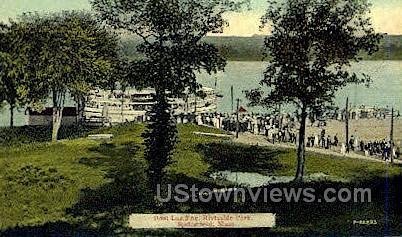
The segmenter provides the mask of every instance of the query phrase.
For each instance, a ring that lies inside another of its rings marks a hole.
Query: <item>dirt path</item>
[[[288,148],[295,149],[296,147],[292,145],[288,144],[280,143],[273,144],[267,141],[264,136],[261,136],[248,133],[244,133],[246,134],[240,134],[239,138],[238,139],[234,138],[233,141],[239,143],[250,145],[255,145],[272,147],[279,148]],[[386,163],[386,161],[384,161],[378,158],[371,157],[367,157],[359,154],[353,153],[351,153],[345,156],[338,152],[333,150],[328,150],[316,148],[306,148],[307,151],[309,151],[320,154],[329,155],[340,157],[345,157],[357,159],[370,161],[373,162],[379,162]],[[402,164],[402,160],[395,160],[396,165],[397,164]]]

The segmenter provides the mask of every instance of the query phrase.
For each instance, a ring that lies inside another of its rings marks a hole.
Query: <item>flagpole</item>
[[[236,138],[239,138],[239,111],[240,103],[240,99],[237,99],[237,104],[236,119]]]
[[[234,89],[232,84],[231,89],[231,113],[235,112],[234,111]]]
[[[391,115],[391,124],[390,139],[391,159],[391,163],[394,163],[394,158],[393,153],[394,147],[393,143],[394,139],[394,108],[392,108]]]
[[[348,153],[350,152],[349,139],[349,97],[347,97],[346,102],[346,108],[345,119],[346,135],[346,152]]]

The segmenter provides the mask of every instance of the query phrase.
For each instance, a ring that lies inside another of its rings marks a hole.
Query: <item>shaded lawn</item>
[[[67,140],[55,144],[42,143],[0,148],[0,230],[19,226],[39,226],[49,223],[45,228],[60,228],[65,225],[69,228],[91,228],[106,234],[110,231],[124,231],[124,221],[129,213],[157,212],[252,212],[273,211],[286,214],[291,221],[280,221],[282,227],[277,229],[277,233],[291,233],[301,231],[318,226],[325,231],[350,218],[368,213],[374,213],[377,217],[382,210],[380,197],[373,206],[347,206],[321,205],[316,206],[294,205],[241,204],[237,203],[183,204],[172,203],[161,207],[154,206],[153,194],[146,189],[146,179],[145,174],[146,164],[143,158],[143,148],[141,134],[144,130],[144,125],[129,124],[111,128],[106,128],[90,133],[112,133],[116,136],[111,143],[101,143],[85,139]],[[179,128],[180,141],[174,155],[175,163],[168,168],[169,182],[195,184],[201,187],[215,187],[219,185],[207,177],[210,172],[227,168],[240,171],[267,173],[281,175],[293,175],[295,167],[295,150],[278,150],[233,144],[224,139],[193,135],[194,131],[213,133],[221,133],[215,129],[182,124]],[[336,176],[359,180],[364,179],[373,186],[377,179],[381,181],[387,169],[385,164],[336,158],[308,153],[307,168],[308,173],[321,172]],[[216,236],[224,234],[218,231],[203,231],[173,232],[172,236],[195,235]],[[305,218],[311,209],[324,212],[331,221],[326,221],[319,217]],[[392,178],[400,173],[400,167],[395,166],[388,169]],[[255,231],[251,230],[244,233],[251,236]],[[301,222],[299,213],[304,213]],[[63,222],[54,226],[53,222]],[[242,229],[234,234],[243,233]],[[309,220],[313,221],[314,225],[309,224]]]
[[[370,188],[372,193],[372,203],[356,203],[352,202],[342,203],[338,201],[333,203],[301,203],[266,203],[262,202],[252,203],[250,199],[244,204],[233,203],[226,205],[210,203],[211,206],[220,205],[221,210],[230,211],[232,206],[236,206],[236,211],[245,212],[259,212],[277,213],[279,227],[273,231],[284,235],[283,231],[288,234],[292,233],[296,235],[308,233],[316,235],[371,235],[402,234],[402,225],[400,221],[402,216],[402,193],[399,187],[402,182],[402,166],[347,158],[334,157],[327,155],[308,153],[306,163],[307,174],[322,173],[350,180],[350,183],[330,182],[317,182],[301,184],[277,184],[269,186],[269,190],[276,188],[284,189],[295,188],[314,188],[316,194],[323,194],[326,188],[333,188],[337,190],[348,188],[352,191],[356,188]],[[201,153],[203,153],[210,164],[210,172],[228,170],[242,172],[255,172],[266,175],[293,176],[295,171],[296,157],[296,151],[288,149],[276,149],[238,144],[220,143],[210,143],[198,146]],[[378,225],[354,225],[353,220],[376,220]],[[386,213],[385,202],[389,202],[388,213]],[[269,231],[263,230],[259,234],[270,234]],[[256,232],[251,231],[246,234],[251,235]],[[202,234],[208,236],[214,236],[206,233]],[[209,209],[209,205],[202,208]],[[385,226],[389,228],[387,233]]]
[[[174,163],[169,167],[168,171],[172,174],[180,175],[184,175],[189,177],[201,179],[205,177],[206,172],[208,171],[210,166],[198,149],[198,145],[205,144],[212,142],[223,142],[228,140],[227,138],[209,137],[211,136],[194,135],[193,133],[194,131],[206,133],[210,133],[225,134],[221,131],[213,128],[204,127],[200,127],[195,125],[189,125],[183,126],[182,124],[179,128],[179,142],[176,150],[174,154]]]
[[[88,194],[88,190],[103,189],[104,196],[98,199],[104,201],[109,199],[109,203],[98,203],[98,208],[104,205],[107,209],[115,202],[119,204],[117,195],[124,200],[123,194],[130,195],[129,190],[137,191],[141,190],[129,185],[135,182],[145,186],[145,174],[146,164],[143,158],[143,148],[141,134],[144,130],[144,125],[130,124],[88,132],[91,133],[111,133],[115,135],[112,143],[107,144],[82,138],[73,140],[66,140],[55,143],[43,142],[8,146],[3,144],[0,148],[0,229],[12,228],[18,225],[27,226],[34,226],[56,221],[73,221],[70,215],[66,214],[71,207]],[[201,128],[189,125],[190,126],[179,126],[180,137],[181,141],[178,146],[174,156],[175,163],[169,169],[170,174],[182,174],[195,177],[200,177],[209,167],[195,150],[196,143],[208,142],[209,138],[194,135],[193,131],[212,132],[221,132],[208,128]],[[27,141],[24,134],[23,144]],[[40,135],[44,131],[40,130]],[[124,187],[125,189],[117,190]]]
[[[204,155],[206,161],[211,164],[209,172],[228,170],[242,172],[256,172],[265,175],[290,176],[295,175],[296,165],[296,149],[276,149],[264,147],[230,143],[216,143],[212,142],[205,144],[198,144],[198,151]],[[402,174],[401,167],[396,165],[393,166],[388,164],[348,158],[337,157],[308,152],[306,156],[306,174],[323,173],[332,176],[342,178],[353,181],[372,179],[376,177],[391,177]]]
[[[84,140],[77,140],[50,145],[41,145],[34,149],[15,148],[8,150],[0,149],[0,229],[17,226],[17,224],[24,225],[36,225],[43,224],[49,221],[62,220],[65,216],[65,210],[75,202],[81,189],[87,187],[97,187],[104,184],[103,177],[106,171],[106,167],[95,169],[79,164],[80,157],[95,157],[86,149],[97,144]]]
[[[66,215],[66,210],[79,200],[81,190],[88,188],[98,188],[110,182],[107,175],[117,165],[122,161],[123,153],[110,157],[96,150],[105,147],[99,142],[84,139],[62,141],[54,144],[45,142],[0,148],[0,229],[11,228],[17,225],[28,226],[41,225],[48,222],[61,221],[71,221],[70,215]],[[123,147],[122,142],[128,143],[133,142],[141,143],[139,136],[144,127],[139,125],[112,128],[108,131],[117,135],[116,140],[112,143],[116,146]],[[123,129],[132,136],[122,138],[118,135]],[[124,155],[124,159],[136,158],[127,152]],[[86,163],[100,163],[95,166],[90,166]],[[126,169],[121,173],[128,173]]]

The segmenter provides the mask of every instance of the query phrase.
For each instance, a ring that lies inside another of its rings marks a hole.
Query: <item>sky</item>
[[[88,0],[0,0],[0,21],[6,21],[10,18],[14,18],[24,12],[53,12],[63,10],[79,10],[81,9],[90,10],[90,5]],[[370,0],[373,5],[371,14],[373,25],[377,32],[402,35],[402,0]],[[259,20],[266,7],[266,0],[251,0],[251,10],[239,13],[233,13],[227,16],[230,25],[222,35],[250,36],[256,34],[265,34],[259,30]]]

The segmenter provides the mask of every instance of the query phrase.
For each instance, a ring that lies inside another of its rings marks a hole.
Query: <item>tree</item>
[[[65,99],[68,93],[73,96],[82,105],[81,101],[85,94],[92,88],[110,81],[110,74],[118,57],[118,41],[116,36],[94,20],[90,14],[82,12],[65,12],[54,14],[41,16],[33,14],[25,15],[21,18],[23,23],[27,25],[28,29],[26,37],[29,41],[25,43],[30,45],[28,55],[30,63],[28,67],[35,81],[35,85],[40,87],[44,95],[51,95],[53,106],[52,141],[56,141],[58,136],[58,132],[61,125]]]
[[[370,5],[364,0],[349,1],[345,0],[294,0],[281,3],[270,1],[269,7],[266,13],[262,18],[263,25],[270,24],[273,32],[265,39],[265,47],[272,58],[269,63],[260,84],[269,88],[265,92],[260,88],[247,92],[247,97],[251,100],[251,104],[268,106],[282,104],[292,104],[296,106],[300,125],[298,143],[296,181],[302,181],[305,171],[305,144],[306,118],[312,114],[322,114],[334,106],[335,93],[349,83],[362,83],[369,80],[367,75],[358,75],[348,71],[351,62],[359,62],[359,52],[366,51],[369,55],[378,50],[378,46],[381,36],[375,33],[368,16]]]
[[[123,30],[141,39],[141,43],[136,50],[142,55],[140,60],[133,62],[130,70],[131,78],[136,79],[130,83],[138,88],[151,87],[155,89],[154,97],[156,102],[150,114],[152,118],[144,135],[147,148],[145,155],[149,163],[148,174],[150,178],[150,184],[152,188],[161,183],[166,167],[171,161],[171,157],[177,138],[176,126],[172,118],[170,105],[168,104],[169,98],[182,96],[185,91],[196,92],[201,86],[197,82],[195,73],[204,70],[210,74],[224,69],[226,62],[220,55],[216,47],[201,40],[208,34],[221,32],[227,23],[222,16],[226,12],[238,9],[243,3],[228,0],[92,0],[93,7],[99,14],[100,19],[116,29]]]
[[[0,101],[1,103],[5,101],[9,105],[10,115],[10,127],[14,127],[14,113],[16,108],[21,107],[40,99],[35,93],[31,93],[35,90],[31,86],[28,79],[28,74],[25,67],[28,61],[25,53],[28,46],[24,44],[22,40],[22,35],[25,29],[23,25],[13,21],[8,24],[4,24],[0,25],[0,88],[1,96]]]

